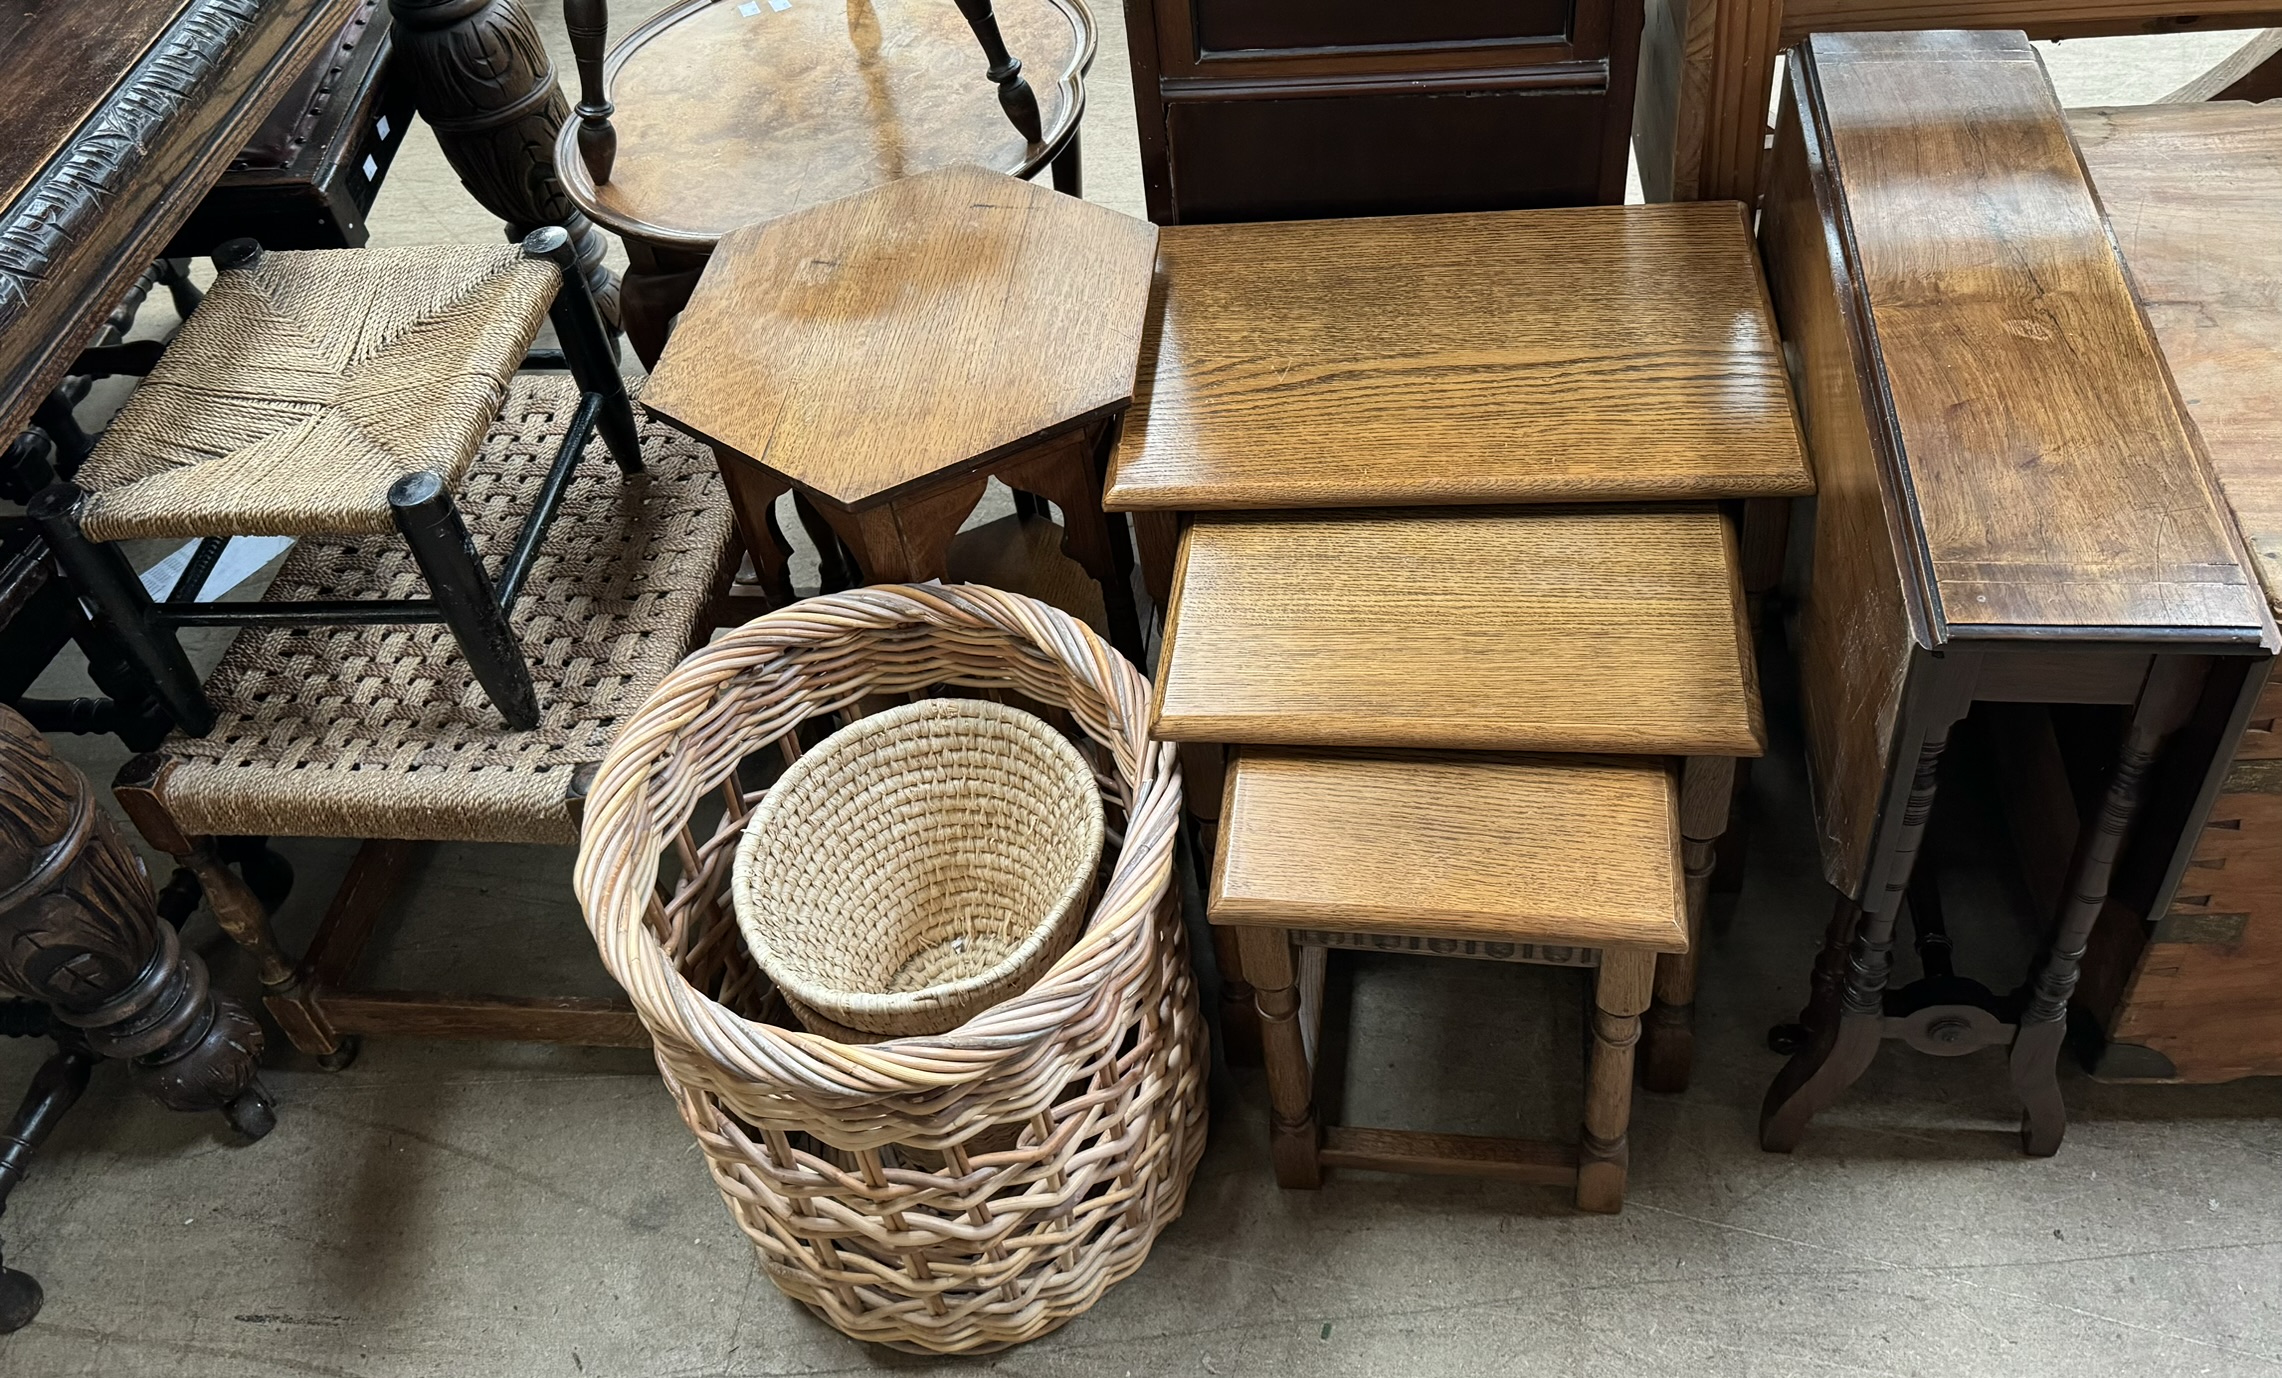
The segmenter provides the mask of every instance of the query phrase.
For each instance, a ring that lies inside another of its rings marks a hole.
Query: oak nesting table
[[[1325,1166],[1474,1174],[1572,1186],[1580,1210],[1621,1208],[1634,1046],[1645,1035],[1648,1085],[1679,1090],[1690,1074],[1696,951],[1738,759],[1760,754],[1764,738],[1745,602],[1745,543],[1777,545],[1785,500],[1812,489],[1754,250],[1739,206],[1701,204],[1164,229],[1132,410],[1108,475],[1105,506],[1133,514],[1144,579],[1165,614],[1153,710],[1156,735],[1181,743],[1223,976],[1222,1023],[1233,1058],[1254,1035],[1268,1073],[1278,1181],[1313,1187]],[[1349,948],[1597,967],[1583,1134],[1568,1145],[1317,1123],[1313,1087],[1326,953]]]

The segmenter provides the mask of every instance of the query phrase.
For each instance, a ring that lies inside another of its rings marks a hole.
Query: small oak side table
[[[642,396],[649,410],[714,447],[749,551],[774,596],[789,595],[788,553],[769,517],[775,500],[792,490],[813,506],[871,583],[943,579],[950,544],[992,477],[1051,502],[1063,515],[1063,549],[1102,586],[1113,643],[1138,662],[1143,648],[1130,584],[1131,544],[1100,507],[1104,465],[1130,400],[1156,250],[1156,226],[1002,174],[964,165],[913,177],[723,236]]]

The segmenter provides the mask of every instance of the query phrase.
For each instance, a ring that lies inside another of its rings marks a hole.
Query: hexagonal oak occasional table
[[[776,498],[793,489],[820,512],[870,583],[944,578],[949,545],[993,477],[1056,504],[1064,516],[1064,550],[1102,585],[1114,643],[1138,661],[1142,644],[1129,580],[1130,544],[1099,506],[1104,465],[1131,395],[1156,249],[1157,227],[1002,174],[963,165],[907,179],[723,236],[642,397],[647,408],[713,446],[749,549],[773,593],[788,593],[787,552],[769,517]]]

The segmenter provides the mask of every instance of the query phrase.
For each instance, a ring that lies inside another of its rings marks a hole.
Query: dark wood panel
[[[297,74],[338,32],[358,0],[185,0],[160,37],[92,97],[85,87],[69,88],[80,101],[66,140],[69,146],[0,209],[0,434],[12,434],[62,373],[100,317],[158,252]],[[8,91],[9,120],[25,103],[22,86]],[[118,6],[87,6],[90,11],[112,13]]]
[[[1191,0],[1197,45],[1203,50],[1280,49],[1450,43],[1566,36],[1571,18],[1571,0],[1351,0]]]
[[[16,0],[0,9],[0,91],[7,92],[5,117],[0,119],[0,205],[9,204],[62,149],[83,118],[166,29],[188,0]]]
[[[1780,112],[1770,186],[1759,227],[1769,284],[1817,483],[1811,580],[1800,608],[1798,630],[1802,702],[1817,829],[1825,875],[1839,890],[1856,894],[1865,871],[1896,738],[1902,693],[1915,640],[1898,570],[1903,557],[1885,512],[1851,283],[1838,244],[1827,235],[1818,148],[1803,117],[1795,75]]]
[[[2017,32],[1818,34],[1798,51],[1832,174],[1846,201],[1837,218],[1876,342],[1885,415],[1901,467],[1889,487],[1914,525],[1914,563],[1937,643],[1953,638],[2177,629],[2204,643],[2274,644],[2274,625],[2243,563],[2203,453],[2132,293],[2035,50]]]
[[[1248,220],[1539,207],[1622,199],[1621,128],[1617,130],[1616,195],[1609,195],[1611,100],[1598,82],[1579,90],[1458,91],[1428,95],[1385,93],[1298,99],[1181,100],[1167,105],[1172,191],[1183,221]]]

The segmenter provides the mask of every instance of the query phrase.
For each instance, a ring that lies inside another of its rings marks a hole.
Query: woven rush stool
[[[627,479],[582,468],[562,493],[554,538],[537,554],[513,618],[545,710],[536,730],[504,729],[442,627],[254,627],[241,634],[208,681],[218,720],[205,737],[179,736],[124,766],[113,788],[146,840],[196,872],[225,931],[256,958],[271,1012],[298,1049],[343,1065],[361,1033],[640,1045],[646,1040],[630,1009],[618,1001],[356,990],[352,983],[360,956],[424,841],[572,844],[587,783],[622,721],[706,633],[735,548],[732,523],[711,458],[696,444],[653,424],[641,431],[647,470]],[[517,539],[518,516],[554,478],[545,461],[588,404],[567,380],[519,379],[463,481],[461,502],[478,553],[494,557]],[[261,901],[223,862],[227,838],[268,835],[367,838],[299,963],[281,949]],[[395,540],[371,537],[300,541],[271,586],[276,598],[331,600],[402,597],[421,577],[416,559]]]
[[[199,735],[218,720],[176,636],[182,626],[444,623],[501,717],[525,730],[541,721],[530,672],[510,617],[588,438],[598,431],[626,475],[642,467],[632,404],[566,233],[550,226],[516,246],[264,253],[252,240],[235,240],[216,254],[217,281],[116,417],[76,477],[37,494],[29,510],[69,581],[96,609],[176,727]],[[496,578],[476,558],[456,495],[538,330],[551,312],[562,342],[565,362],[584,394],[564,421],[548,480],[531,490],[519,535],[498,547]],[[360,537],[394,532],[408,545],[430,596],[416,599],[417,583],[386,599],[266,598],[254,605],[197,603],[196,596],[233,535]],[[115,542],[139,538],[198,538],[202,545],[164,601],[154,602]]]
[[[1271,1098],[1273,1161],[1281,1186],[1313,1189],[1326,1166],[1481,1176],[1572,1187],[1580,1210],[1617,1212],[1625,1191],[1634,1051],[1660,953],[1682,953],[1690,946],[1676,775],[1663,761],[1485,754],[1341,754],[1263,748],[1240,751],[1231,769],[1208,905],[1210,922],[1238,930],[1244,976],[1255,991]],[[1318,1124],[1312,1087],[1322,1003],[1323,952],[1338,946],[1595,967],[1592,1032],[1581,1140],[1571,1144]]]

